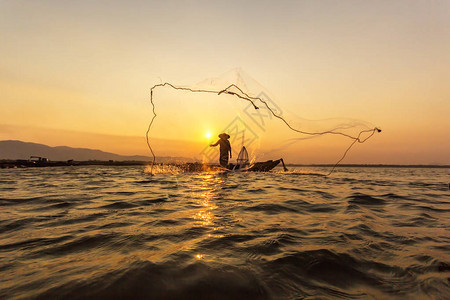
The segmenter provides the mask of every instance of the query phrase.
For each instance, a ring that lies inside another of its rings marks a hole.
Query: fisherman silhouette
[[[228,158],[232,158],[232,154],[230,142],[229,141],[230,135],[226,134],[227,133],[223,133],[219,135],[219,139],[215,144],[211,144],[210,147],[215,147],[220,144],[220,153],[219,162],[221,166],[227,168],[228,164]]]

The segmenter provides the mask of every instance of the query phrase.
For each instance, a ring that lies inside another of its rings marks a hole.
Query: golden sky
[[[313,130],[357,120],[359,125],[380,127],[384,130],[362,145],[356,145],[344,163],[450,164],[450,145],[447,132],[450,126],[450,1],[109,1],[36,1],[4,0],[0,2],[0,100],[2,115],[0,121],[0,140],[13,139],[59,146],[86,147],[124,154],[149,155],[144,136],[151,117],[149,94],[150,87],[163,81],[190,87],[211,77],[234,79],[237,74],[243,74],[253,93],[264,91],[290,121]],[[203,149],[215,138],[205,138],[206,132],[216,136],[238,117],[244,118],[246,106],[229,96],[203,96],[158,89],[154,98],[159,114],[151,135],[155,140],[155,149],[160,156],[174,155],[201,158]],[[289,162],[308,163],[334,163],[351,141],[326,137],[298,141],[288,147],[279,149],[288,139],[299,138],[272,120],[262,129],[247,120],[257,139],[249,150],[259,158],[269,159],[283,157]],[[239,150],[241,137],[235,137],[234,148]]]

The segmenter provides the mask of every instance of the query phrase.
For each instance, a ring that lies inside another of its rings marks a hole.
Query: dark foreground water
[[[377,168],[340,168],[329,178],[313,173],[325,173],[328,169],[301,169],[291,173],[219,174],[215,173],[161,174],[151,177],[142,167],[61,167],[56,168],[0,170],[0,298],[77,299],[95,298],[162,299],[182,298],[205,299],[303,298],[386,299],[450,299],[450,214],[449,169]]]

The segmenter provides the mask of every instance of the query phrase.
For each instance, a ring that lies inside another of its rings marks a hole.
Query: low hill
[[[98,160],[131,161],[151,161],[153,157],[147,156],[125,156],[99,150],[84,148],[74,148],[63,146],[52,147],[42,144],[12,140],[7,140],[5,141],[0,141],[0,159],[28,159],[33,156],[45,157],[52,161],[64,161],[72,159],[76,161]],[[158,157],[157,162],[182,161],[193,161],[190,159],[179,157]]]

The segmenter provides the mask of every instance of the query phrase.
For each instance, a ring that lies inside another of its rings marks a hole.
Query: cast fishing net
[[[377,132],[382,131],[371,124],[359,120],[339,118],[316,120],[309,120],[293,113],[255,80],[240,69],[234,69],[219,77],[207,79],[193,85],[176,85],[167,82],[154,85],[150,91],[150,101],[153,114],[146,133],[147,144],[153,157],[150,169],[151,174],[156,162],[161,163],[167,161],[167,157],[186,161],[187,156],[192,161],[207,163],[218,162],[218,150],[208,145],[217,141],[216,136],[224,131],[231,136],[230,140],[234,155],[242,162],[252,163],[256,160],[276,159],[290,157],[296,163],[307,163],[314,160],[331,164],[330,175],[336,167],[346,156],[349,150],[357,143],[364,143]],[[212,137],[201,139],[205,132],[212,133]],[[241,144],[238,139],[245,136]]]

